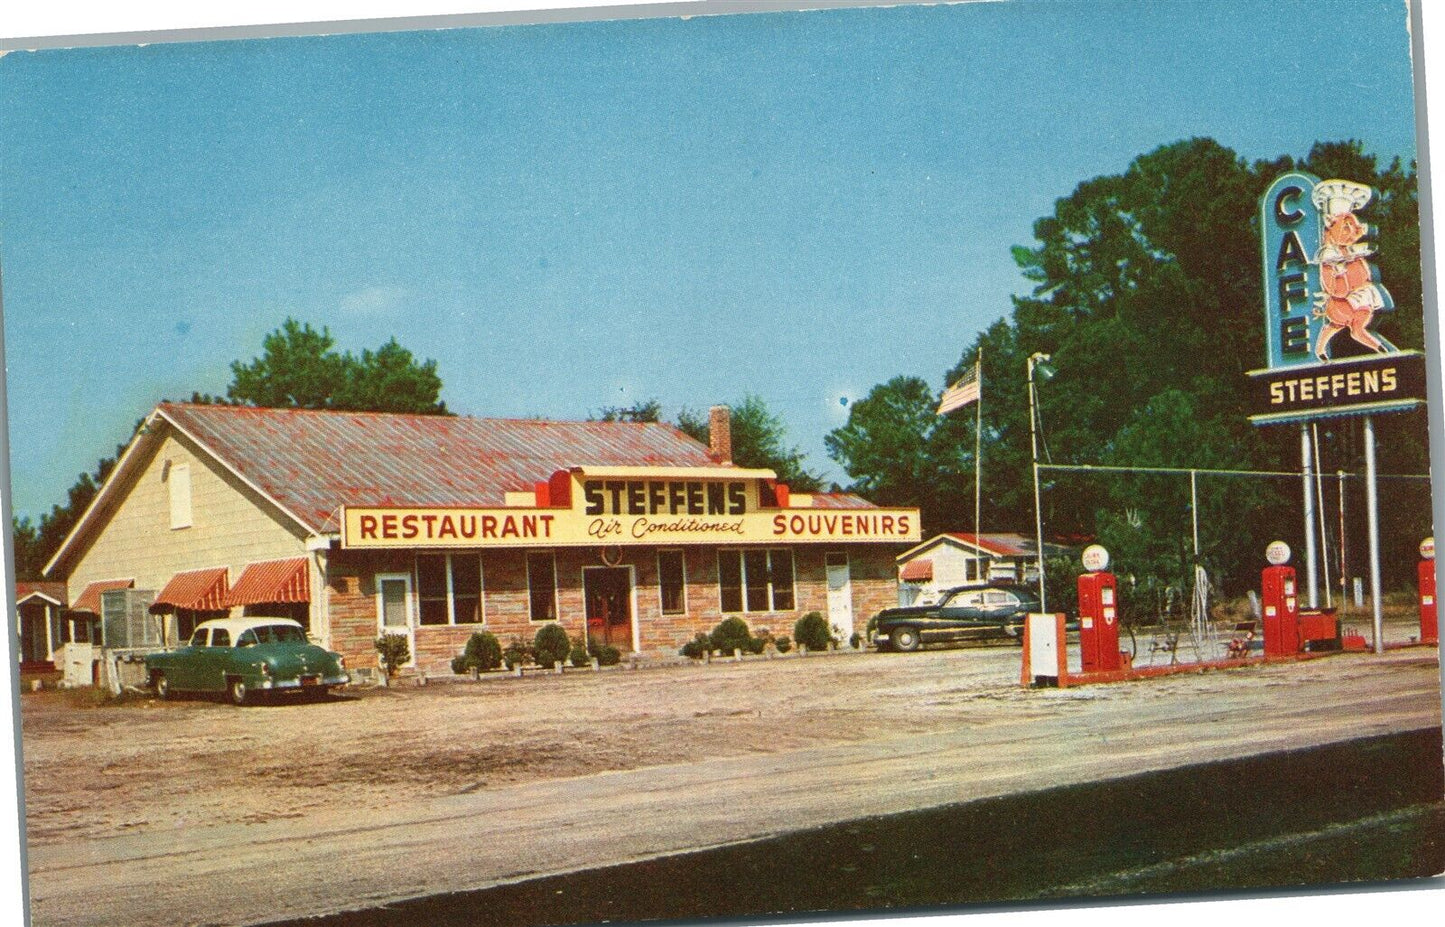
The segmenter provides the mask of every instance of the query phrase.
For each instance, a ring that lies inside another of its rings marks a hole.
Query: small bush
[[[396,634],[384,634],[375,640],[375,647],[379,655],[379,659],[388,678],[394,677],[401,667],[409,661],[411,656],[409,643],[406,635]]]
[[[617,665],[621,660],[621,653],[619,649],[611,645],[603,644],[593,649],[600,666],[610,666]]]
[[[700,660],[712,649],[711,640],[708,635],[698,632],[694,638],[679,650],[682,655],[691,659]]]
[[[854,649],[858,649],[863,639],[859,633],[855,632],[849,637],[849,645]]]
[[[590,665],[591,658],[586,648],[580,643],[573,645],[569,655],[569,659],[572,666],[577,667],[582,667]]]
[[[463,675],[470,672],[465,655],[459,655],[452,658],[451,663],[451,668],[454,674]]]
[[[792,648],[792,642],[790,638],[786,636],[782,636],[774,639],[774,644],[779,653],[788,653]]]
[[[715,627],[710,636],[712,649],[726,655],[731,655],[735,649],[750,651],[753,639],[745,621],[737,617],[731,617],[724,620]]]
[[[469,671],[474,667],[481,671],[493,670],[502,665],[502,649],[495,635],[486,631],[474,632],[467,642],[463,653],[464,667],[463,672]]]
[[[502,652],[502,657],[504,664],[509,671],[519,665],[525,665],[533,660],[532,648],[525,644],[519,639],[513,639]]]
[[[798,644],[806,647],[811,651],[823,651],[827,650],[832,640],[831,629],[827,621],[820,612],[813,611],[806,614],[796,622],[793,635]]]
[[[572,645],[570,638],[565,630],[556,624],[547,624],[538,630],[533,641],[534,657],[539,664],[549,668],[558,662],[565,662],[571,653]]]

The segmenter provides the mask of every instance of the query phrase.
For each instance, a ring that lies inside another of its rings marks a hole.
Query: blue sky
[[[1305,153],[1315,140],[1357,137],[1382,158],[1414,158],[1414,119],[1405,6],[1397,1],[1205,3],[1009,3],[790,13],[14,53],[0,59],[0,239],[14,510],[44,512],[161,398],[225,390],[231,360],[257,355],[262,337],[289,315],[331,328],[342,347],[360,351],[392,337],[439,364],[449,407],[463,414],[581,418],[602,407],[657,397],[668,415],[757,392],[784,419],[815,470],[846,480],[823,452],[822,435],[846,419],[846,400],[899,373],[923,375],[936,387],[978,330],[1010,310],[1009,296],[1027,291],[1008,253],[1082,179],[1123,170],[1134,156],[1185,136],[1210,135],[1248,159]]]

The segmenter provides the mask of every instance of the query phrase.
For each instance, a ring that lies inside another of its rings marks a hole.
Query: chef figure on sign
[[[1378,272],[1367,259],[1375,252],[1363,241],[1369,228],[1354,215],[1369,202],[1373,192],[1371,187],[1345,180],[1324,180],[1314,188],[1312,200],[1320,212],[1323,227],[1322,244],[1317,255],[1322,292],[1316,294],[1314,315],[1325,320],[1315,346],[1315,354],[1322,361],[1329,360],[1328,346],[1336,334],[1347,330],[1353,340],[1377,353],[1391,352],[1395,348],[1369,330],[1376,313],[1393,309],[1394,305],[1389,293],[1378,281]]]

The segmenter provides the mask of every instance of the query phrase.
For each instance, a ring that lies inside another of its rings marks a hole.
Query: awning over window
[[[69,610],[84,612],[99,616],[101,612],[101,594],[107,591],[132,588],[134,584],[134,579],[120,579],[95,582],[88,585],[82,593],[71,606]]]
[[[933,577],[933,565],[930,558],[911,561],[903,566],[900,573],[900,580],[907,582],[922,582],[931,581]]]
[[[150,607],[152,613],[166,612],[181,609],[200,611],[215,611],[227,609],[224,603],[228,590],[228,568],[218,567],[177,573],[173,576]]]
[[[308,562],[305,557],[248,564],[224,600],[224,606],[241,606],[259,604],[305,603],[310,601]]]

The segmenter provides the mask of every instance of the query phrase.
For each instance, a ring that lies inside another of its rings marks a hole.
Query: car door
[[[226,687],[226,674],[230,666],[230,658],[232,651],[230,631],[225,628],[213,628],[211,635],[210,645],[206,650],[202,666],[202,678],[199,688],[209,691],[224,691]]]
[[[209,634],[209,628],[196,629],[188,643],[178,649],[170,660],[166,670],[170,685],[174,690],[194,690],[200,685],[200,665],[205,656]]]
[[[1018,599],[1010,593],[1000,590],[989,590],[984,595],[984,623],[993,625],[1002,633],[1013,623],[1014,617],[1018,610]]]
[[[939,619],[924,630],[923,636],[924,640],[955,640],[965,638],[978,624],[982,615],[982,594],[976,591],[964,590],[953,594],[939,607]]]

